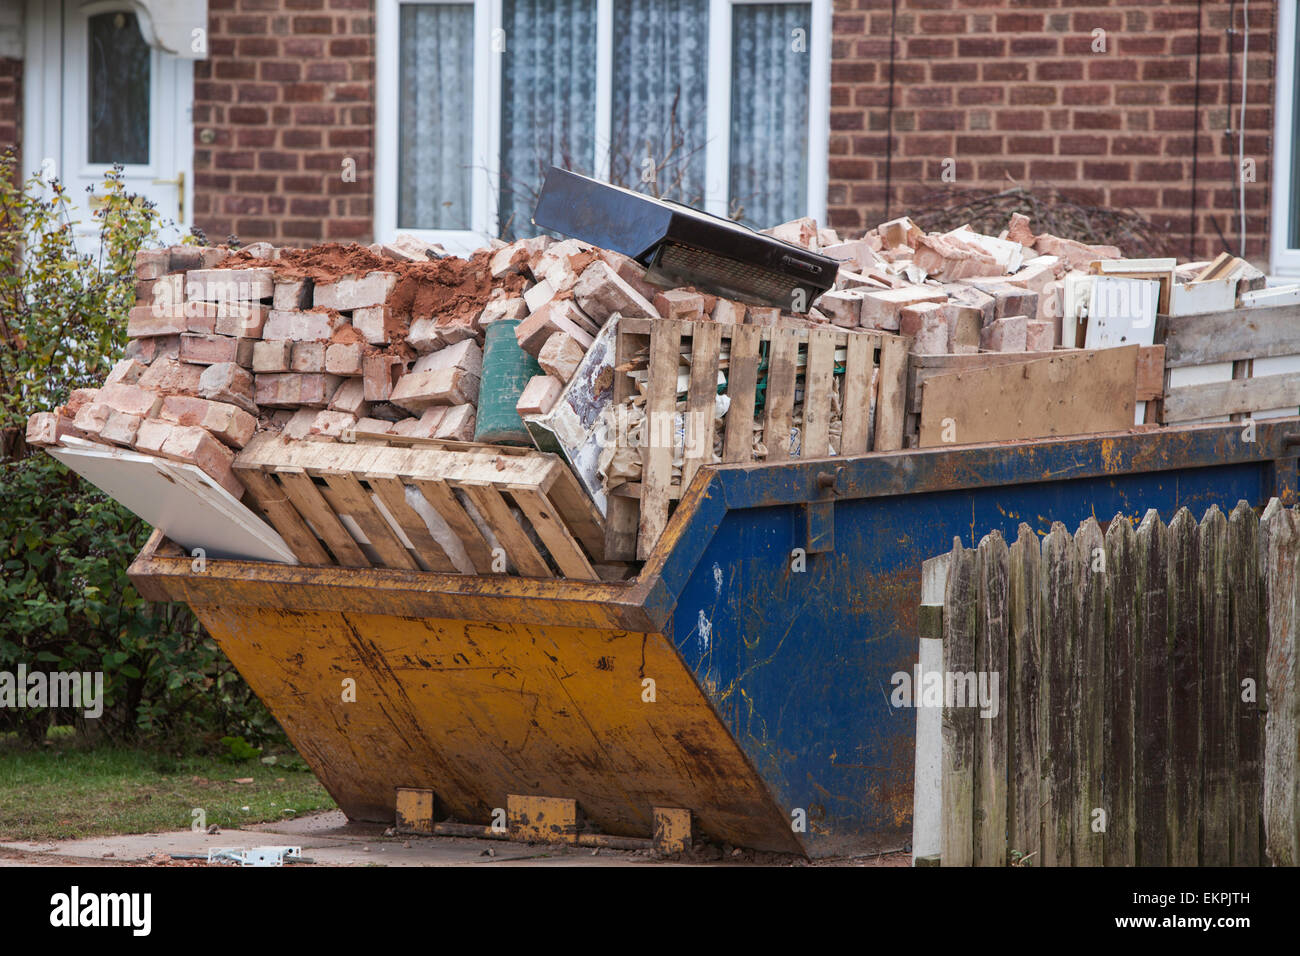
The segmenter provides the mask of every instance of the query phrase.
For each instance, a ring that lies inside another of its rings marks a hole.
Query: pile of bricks
[[[234,456],[258,430],[277,430],[293,440],[350,441],[359,433],[471,442],[474,437],[486,328],[499,320],[516,320],[516,341],[544,370],[523,391],[516,408],[521,415],[545,414],[555,403],[602,327],[614,316],[776,326],[834,326],[900,332],[918,354],[1051,350],[1062,343],[1062,291],[1068,277],[1120,256],[1119,249],[1034,234],[1024,216],[1013,216],[1000,237],[983,236],[967,228],[927,235],[903,217],[848,242],[807,218],[785,223],[768,234],[839,260],[836,284],[803,315],[746,304],[690,288],[663,289],[651,284],[638,262],[573,239],[557,241],[545,236],[492,244],[463,261],[410,236],[372,247],[325,245],[306,250],[275,249],[265,242],[240,250],[186,246],[141,252],[137,258],[137,299],[128,321],[129,347],[98,389],[77,389],[61,409],[31,416],[27,440],[31,445],[51,445],[68,435],[197,465],[236,496],[243,491],[233,472]],[[1264,276],[1242,274],[1241,289],[1258,288]],[[1220,271],[1251,270],[1236,260],[1216,266]]]
[[[1077,343],[1062,341],[1063,300],[1067,277],[1088,275],[1092,262],[1123,259],[1121,251],[1114,246],[1090,245],[1048,234],[1034,235],[1028,218],[1015,213],[999,236],[985,236],[965,227],[945,233],[926,234],[906,217],[885,222],[859,239],[842,242],[810,220],[798,220],[773,229],[770,234],[841,261],[835,287],[817,300],[807,318],[849,328],[866,328],[900,333],[912,339],[912,353],[924,355],[995,352],[1044,351]],[[1262,289],[1266,277],[1258,270],[1238,260],[1240,289]],[[1196,277],[1208,263],[1190,263],[1178,267],[1179,279]]]
[[[295,265],[294,252],[261,244],[239,251],[183,246],[141,252],[137,258],[136,304],[128,315],[128,348],[97,389],[76,389],[63,407],[29,418],[28,443],[53,446],[67,435],[197,465],[237,497],[243,490],[233,471],[234,456],[258,430],[277,430],[293,440],[349,441],[359,433],[473,441],[486,327],[495,320],[516,319],[518,344],[537,359],[544,373],[529,383],[517,406],[521,414],[546,412],[573,375],[600,327],[614,314],[653,318],[661,314],[742,322],[745,307],[689,290],[660,291],[646,283],[644,269],[627,257],[573,241],[537,237],[508,245],[496,241],[462,266],[491,287],[481,301],[442,311],[409,306],[412,291],[401,284],[438,285],[419,271],[441,260],[443,250],[409,237],[368,249],[380,266],[306,278]],[[344,255],[361,247],[319,247]]]

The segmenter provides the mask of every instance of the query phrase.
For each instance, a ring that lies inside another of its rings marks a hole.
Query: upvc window
[[[1278,4],[1278,20],[1275,88],[1276,92],[1272,205],[1271,214],[1271,271],[1277,275],[1291,277],[1300,276],[1300,141],[1300,65],[1300,32],[1297,28],[1297,3],[1293,0],[1284,0]]]
[[[408,231],[462,252],[492,237],[532,234],[531,216],[546,168],[554,164],[734,218],[761,229],[804,214],[824,218],[827,180],[830,2],[825,0],[780,3],[712,0],[378,0],[377,13],[376,238]]]

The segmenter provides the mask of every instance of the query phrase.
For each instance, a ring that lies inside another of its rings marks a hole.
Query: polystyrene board
[[[83,442],[65,442],[64,446],[47,449],[56,458],[189,552],[200,547],[209,558],[271,561],[290,564],[299,563],[278,533],[194,465],[162,460],[136,453]]]

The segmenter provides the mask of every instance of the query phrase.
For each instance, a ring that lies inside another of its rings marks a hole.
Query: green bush
[[[104,714],[88,722],[80,712],[0,708],[0,732],[16,731],[34,740],[43,738],[51,725],[73,724],[90,735],[125,741],[147,735],[204,740],[214,746],[225,733],[237,732],[253,738],[281,735],[269,715],[184,605],[149,604],[131,586],[125,571],[150,531],[139,519],[44,453],[24,454],[21,439],[28,414],[62,405],[74,388],[96,386],[125,348],[126,315],[134,300],[134,260],[137,250],[157,240],[158,216],[151,204],[127,193],[120,168],[109,173],[95,204],[92,237],[77,238],[63,185],[35,177],[21,183],[12,153],[0,157],[0,426],[7,458],[0,468],[0,670],[103,671]]]

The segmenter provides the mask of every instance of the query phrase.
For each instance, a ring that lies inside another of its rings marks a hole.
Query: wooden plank
[[[1164,422],[1170,424],[1214,416],[1251,412],[1300,405],[1300,377],[1293,374],[1284,374],[1173,388],[1164,398]],[[1297,348],[1293,340],[1291,349]]]
[[[446,552],[433,537],[423,519],[406,500],[405,483],[395,475],[366,474],[365,480],[378,496],[411,543],[417,555],[431,571],[450,573],[456,573],[457,569]]]
[[[803,428],[800,458],[815,458],[829,455],[830,424],[834,381],[834,362],[837,334],[829,329],[810,330],[804,379]]]
[[[1069,352],[1021,365],[1014,376],[999,368],[957,373],[936,377],[925,383],[921,415],[920,448],[945,444],[944,436],[955,432],[956,443],[963,444],[1129,430],[1134,420],[1137,346],[1077,353]]]
[[[594,562],[606,561],[606,535],[600,512],[580,484],[575,476],[567,467],[557,466],[553,471],[551,482],[545,492],[560,519],[569,531],[583,546]]]
[[[873,451],[893,451],[903,448],[907,373],[907,349],[906,340],[895,336],[882,336],[880,363],[877,384]]]
[[[650,373],[647,400],[643,457],[642,494],[640,505],[637,557],[643,560],[648,558],[667,523],[669,503],[667,492],[672,483],[672,452],[675,417],[677,378],[681,339],[681,323],[663,321],[653,324],[651,333]]]
[[[975,781],[975,731],[976,711],[970,708],[951,706],[954,702],[945,699],[942,718],[942,807],[941,860],[944,867],[966,867],[972,865],[974,848],[973,804]],[[975,659],[976,575],[975,550],[963,548],[959,539],[955,539],[950,561],[943,616],[943,652],[945,673],[963,673],[973,671]]]
[[[685,493],[699,467],[712,459],[714,444],[714,416],[716,403],[721,327],[713,322],[690,323],[692,349],[685,424],[684,455],[680,485]]]
[[[1063,523],[1056,522],[1041,544],[1042,586],[1043,707],[1046,720],[1042,742],[1045,788],[1042,810],[1043,844],[1042,862],[1044,866],[1070,866],[1072,861],[1072,843],[1077,824],[1072,817],[1074,806],[1073,784],[1077,755],[1077,692],[1075,684],[1074,590],[1075,562],[1073,542]]]
[[[493,485],[464,482],[459,485],[469,498],[505,552],[510,563],[521,575],[533,577],[548,578],[553,577],[549,567],[510,510],[499,491]]]
[[[1300,866],[1300,762],[1297,751],[1300,740],[1300,636],[1300,617],[1297,613],[1300,551],[1300,535],[1295,514],[1272,499],[1259,522],[1268,634],[1265,656],[1267,715],[1264,732],[1264,774],[1262,804],[1268,863],[1274,866]]]
[[[1200,732],[1201,665],[1200,652],[1198,575],[1199,531],[1195,520],[1186,508],[1181,508],[1169,524],[1169,608],[1171,673],[1170,710],[1170,797],[1168,805],[1170,844],[1170,866],[1198,866],[1198,854],[1202,740]]]
[[[376,508],[369,494],[351,472],[321,472],[320,476],[339,499],[343,507],[338,513],[349,515],[358,526],[383,561],[383,566],[406,570],[420,570],[418,565],[394,533],[386,518]]]
[[[1224,277],[1232,272],[1238,260],[1231,253],[1221,252],[1191,281],[1196,282],[1204,282]]]
[[[1231,828],[1232,866],[1256,866],[1260,864],[1262,771],[1261,761],[1264,683],[1261,667],[1262,629],[1262,603],[1260,597],[1259,522],[1249,503],[1243,500],[1234,507],[1228,521],[1228,542],[1229,652],[1234,656],[1232,709],[1235,761],[1235,786]]]
[[[603,552],[606,560],[634,560],[637,555],[637,538],[640,508],[639,494],[636,500],[607,494],[605,515]],[[644,340],[642,336],[630,334],[627,327],[629,319],[618,318],[618,331],[615,338],[615,368],[622,368],[630,363],[636,350]],[[632,379],[624,372],[616,372],[613,388],[613,402],[617,407],[633,395],[634,387]]]
[[[1168,638],[1167,530],[1154,509],[1147,512],[1136,533],[1137,570],[1135,599],[1137,632],[1140,639],[1135,716],[1137,737],[1135,749],[1137,790],[1135,795],[1137,866],[1168,866],[1169,852],[1167,809],[1169,802],[1169,715],[1170,669]]]
[[[797,353],[800,342],[795,330],[780,328],[771,330],[767,381],[765,395],[765,418],[763,438],[767,451],[767,461],[785,461],[791,457],[791,434],[795,393]]]
[[[516,450],[505,454],[493,446],[477,446],[463,450],[407,448],[370,443],[343,443],[286,440],[271,431],[257,434],[236,457],[236,466],[272,469],[281,466],[295,467],[308,471],[350,472],[356,474],[371,472],[399,475],[412,478],[445,478],[450,471],[474,463],[492,467],[492,480],[503,483],[528,481],[536,468],[562,462],[558,456],[534,451],[519,455]]]
[[[731,330],[727,392],[730,402],[725,422],[723,461],[727,463],[753,461],[755,399],[759,359],[760,328],[743,324]]]
[[[1077,866],[1101,866],[1104,861],[1104,849],[1108,824],[1102,791],[1104,729],[1108,719],[1105,697],[1107,571],[1104,539],[1096,518],[1089,516],[1074,534],[1075,589],[1075,642],[1074,671],[1078,703],[1076,771],[1073,782],[1073,864]]]
[[[1296,330],[1300,325],[1300,304],[1268,308],[1242,309],[1188,316],[1162,317],[1167,366],[1176,368],[1291,354],[1296,353]]]
[[[333,560],[310,529],[289,500],[286,493],[274,479],[259,469],[237,469],[237,476],[300,562],[309,565],[324,566],[334,564]]]
[[[559,518],[556,510],[546,495],[532,488],[510,486],[508,490],[515,502],[524,513],[560,570],[566,577],[583,580],[599,580],[598,576],[577,542]]]
[[[310,476],[301,468],[286,466],[274,468],[274,473],[295,508],[314,528],[341,566],[368,568],[373,566],[326,501]]]
[[[918,414],[921,408],[923,384],[930,379],[957,371],[1000,367],[1049,358],[1061,354],[1059,350],[1041,352],[986,352],[957,355],[909,355],[908,411]],[[1135,401],[1151,401],[1160,399],[1164,395],[1165,358],[1165,345],[1139,345]],[[1157,326],[1157,339],[1161,335]],[[1158,322],[1165,319],[1158,316]]]
[[[1104,746],[1103,804],[1107,813],[1104,855],[1104,865],[1127,867],[1136,866],[1135,823],[1135,713],[1137,648],[1135,627],[1136,561],[1136,537],[1132,522],[1122,514],[1116,514],[1105,534],[1107,587],[1107,640],[1104,697],[1106,704],[1106,734]]]
[[[1001,677],[1008,673],[1008,633],[1007,610],[1009,553],[1002,536],[995,531],[980,540],[976,553],[977,606],[975,640],[976,688],[967,687],[967,695],[974,689],[978,694],[981,677],[989,690],[993,690],[993,675],[998,675],[997,700],[991,709],[984,709],[982,699],[964,702],[979,715],[975,723],[975,763],[973,865],[1003,867],[1007,863],[1008,764],[1008,715],[1005,685]]]
[[[466,553],[476,572],[480,574],[493,573],[492,549],[477,525],[456,496],[453,490],[445,481],[438,479],[413,479],[412,483],[417,487],[430,506],[440,515],[464,546]]]
[[[875,366],[875,350],[881,341],[881,337],[861,332],[851,332],[847,335],[845,369],[843,379],[842,422],[840,455],[865,455],[870,448],[870,394],[872,377]]]
[[[1229,588],[1227,564],[1227,520],[1217,506],[1211,506],[1202,519],[1199,531],[1198,584],[1201,600],[1201,632],[1203,675],[1201,690],[1203,773],[1200,813],[1200,865],[1221,867],[1230,865],[1235,782],[1237,709],[1234,703],[1238,693],[1234,679],[1236,667],[1229,629]]]
[[[1008,571],[1008,685],[1008,783],[1009,789],[1007,830],[1011,848],[1032,865],[1041,863],[1041,809],[1040,684],[1041,674],[1040,579],[1041,557],[1039,540],[1027,523],[1019,526],[1017,540],[1010,549]]]
[[[1165,361],[1164,363],[1165,348],[1162,344],[1139,347],[1136,376],[1135,400],[1140,402],[1160,400],[1164,394]]]

